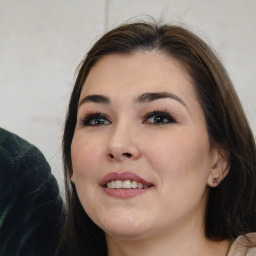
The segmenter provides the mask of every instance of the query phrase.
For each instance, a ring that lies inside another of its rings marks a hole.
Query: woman
[[[67,216],[59,251],[60,255],[184,255],[233,255],[237,252],[235,243],[230,250],[232,242],[240,235],[255,231],[256,223],[255,194],[256,182],[256,152],[254,138],[231,82],[223,66],[208,46],[198,37],[185,29],[175,26],[140,23],[134,23],[121,26],[109,32],[96,42],[82,63],[71,97],[67,116],[63,140],[63,154],[66,180],[67,198]],[[245,246],[252,246],[253,242],[247,237]]]

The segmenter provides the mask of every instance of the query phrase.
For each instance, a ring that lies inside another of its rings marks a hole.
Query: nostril
[[[123,153],[123,156],[125,156],[129,158],[132,156],[130,153]]]
[[[108,156],[109,159],[120,159],[131,158],[132,156],[132,154],[131,153],[127,153],[117,154],[109,153]]]

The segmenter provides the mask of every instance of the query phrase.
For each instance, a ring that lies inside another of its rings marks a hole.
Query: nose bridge
[[[113,158],[117,159],[132,158],[137,158],[139,155],[139,150],[137,146],[135,133],[136,135],[136,129],[135,125],[132,125],[124,119],[117,121],[117,123],[113,127],[110,138],[108,144],[107,155],[113,159]]]

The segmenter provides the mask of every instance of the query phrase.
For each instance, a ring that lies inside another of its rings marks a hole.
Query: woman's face
[[[214,169],[214,151],[210,150],[204,115],[196,97],[190,76],[182,66],[176,60],[156,52],[140,52],[128,56],[112,55],[103,58],[91,70],[82,89],[77,116],[77,122],[71,148],[73,171],[72,178],[75,182],[78,195],[84,209],[91,219],[106,232],[107,236],[125,239],[149,238],[177,230],[187,230],[196,226],[202,227],[207,191],[207,183]]]

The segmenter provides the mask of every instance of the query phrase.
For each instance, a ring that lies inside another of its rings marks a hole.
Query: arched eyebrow
[[[146,92],[148,93],[144,93],[141,95],[136,99],[135,100],[136,103],[145,103],[154,101],[160,99],[169,98],[177,101],[187,108],[187,106],[183,100],[181,98],[174,94],[167,92]]]
[[[80,107],[83,104],[87,102],[101,103],[104,104],[110,104],[111,102],[110,98],[102,95],[89,95],[85,97],[80,101],[78,106]]]
[[[140,95],[136,98],[135,98],[134,102],[137,104],[146,103],[161,99],[168,98],[172,99],[177,101],[187,108],[187,106],[183,100],[176,95],[168,92],[148,92]],[[110,104],[111,102],[110,98],[106,96],[102,95],[89,95],[85,97],[79,102],[78,108],[79,107],[85,103],[89,102],[105,104]]]

